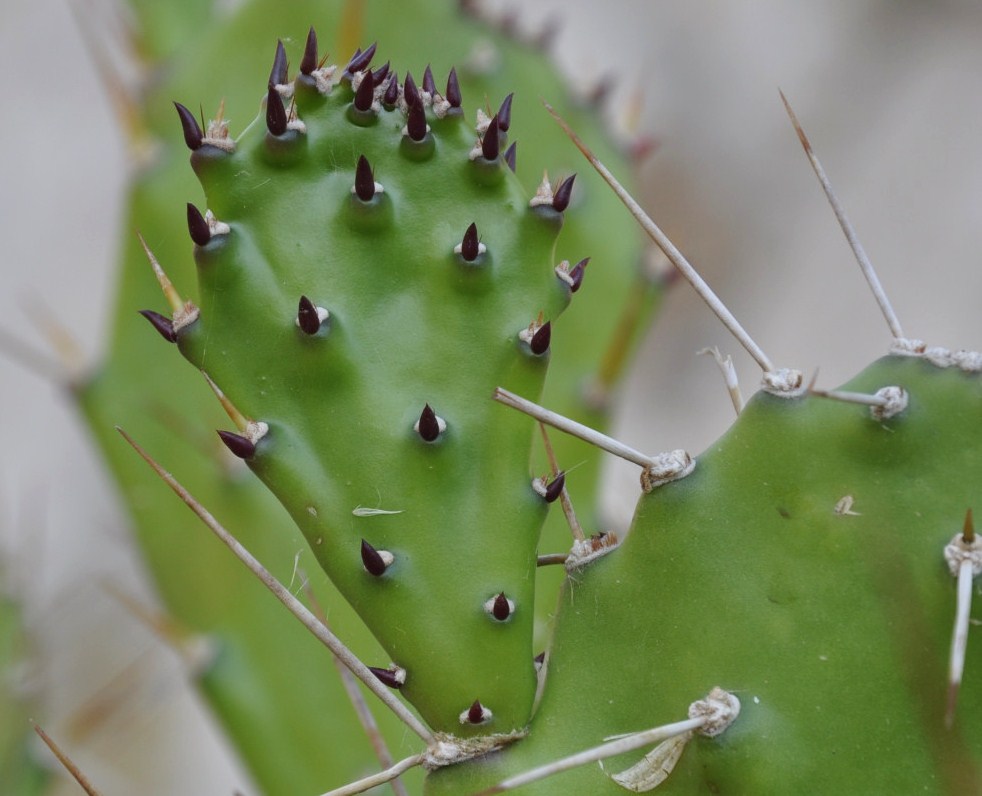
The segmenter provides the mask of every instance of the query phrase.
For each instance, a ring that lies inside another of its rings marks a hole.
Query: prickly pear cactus
[[[381,640],[395,664],[377,675],[412,701],[433,729],[459,736],[527,731],[527,736],[492,754],[432,773],[429,793],[503,792],[512,776],[622,734],[691,717],[689,724],[642,759],[639,750],[522,787],[525,793],[720,792],[972,792],[979,791],[978,690],[967,677],[956,710],[945,669],[955,609],[955,571],[975,562],[976,541],[962,518],[979,490],[980,355],[914,348],[874,364],[844,389],[869,398],[874,410],[799,395],[758,394],[728,433],[684,477],[655,486],[650,467],[631,535],[618,547],[568,573],[552,642],[541,671],[542,699],[534,713],[531,620],[537,529],[547,507],[527,479],[531,424],[489,401],[497,384],[534,399],[541,389],[552,324],[579,278],[556,265],[553,246],[565,192],[545,193],[537,210],[507,169],[506,105],[476,131],[461,113],[452,81],[409,87],[359,53],[341,77],[320,65],[310,45],[291,84],[283,56],[275,61],[264,114],[233,143],[220,122],[203,129],[183,106],[177,110],[208,205],[186,207],[200,280],[200,299],[187,305],[163,279],[173,316],[145,313],[158,332],[212,379],[236,428],[220,438],[266,482],[289,509],[319,561]],[[704,712],[728,708],[727,726],[712,726]]]
[[[531,440],[526,421],[504,412],[488,398],[499,382],[538,396],[548,360],[551,324],[570,298],[572,275],[558,269],[552,252],[572,184],[530,197],[508,165],[509,98],[491,119],[465,119],[455,72],[437,89],[428,70],[418,87],[408,73],[400,83],[387,65],[370,69],[373,47],[354,57],[345,70],[320,66],[312,32],[295,80],[288,80],[285,50],[277,51],[263,121],[233,143],[220,121],[203,132],[187,109],[178,105],[193,166],[205,190],[209,217],[189,204],[189,222],[199,269],[200,311],[176,301],[173,321],[150,317],[250,420],[221,437],[272,488],[303,531],[318,561],[379,639],[395,663],[399,688],[434,729],[464,733],[520,730],[530,715],[535,688],[532,641],[536,541],[546,507],[526,476]],[[425,631],[411,629],[425,616]]]
[[[154,157],[138,171],[123,229],[124,248],[116,308],[105,363],[74,391],[134,518],[135,534],[171,620],[183,633],[173,643],[211,651],[189,671],[264,793],[310,793],[327,783],[355,778],[377,766],[326,655],[301,627],[283,618],[282,610],[223,550],[175,512],[172,494],[132,467],[132,453],[122,448],[113,426],[122,425],[146,445],[281,578],[295,584],[306,571],[310,590],[329,610],[332,627],[368,662],[387,668],[390,660],[311,563],[304,542],[274,498],[230,456],[214,433],[225,417],[204,381],[188,378],[186,364],[167,353],[134,308],[162,308],[134,231],[140,231],[177,285],[194,294],[193,259],[188,256],[187,201],[205,210],[170,103],[171,98],[214,109],[224,96],[236,134],[252,115],[270,71],[269,61],[255,53],[272,53],[277,34],[284,39],[293,76],[303,57],[303,32],[314,20],[332,52],[351,52],[350,35],[339,2],[296,2],[286,6],[266,0],[250,0],[231,12],[207,13],[205,4],[133,4],[142,26],[137,48],[144,54],[167,57],[168,69],[152,81],[128,116],[143,119],[137,134],[152,136]],[[365,37],[379,38],[393,64],[408,63],[421,84],[427,51],[445,92],[445,76],[456,63],[470,123],[476,112],[514,92],[513,110],[518,127],[543,116],[538,97],[564,95],[563,85],[542,53],[440,3],[410,2],[400,17],[372,4],[365,8]],[[590,377],[620,322],[609,310],[630,295],[652,304],[658,285],[635,272],[640,248],[629,220],[622,217],[592,174],[580,174],[568,216],[592,218],[594,225],[567,225],[553,264],[593,254],[591,276],[553,335],[552,402],[571,414],[583,411],[580,386]],[[562,133],[548,126],[534,135],[519,136],[517,173],[533,188],[547,165],[555,186],[576,169],[575,156],[559,146]],[[402,727],[383,713],[378,720],[396,755],[407,748]],[[574,478],[583,491],[578,504],[588,516],[587,491],[597,455]],[[565,102],[566,110],[594,130],[593,112]],[[539,636],[552,607],[551,597],[539,605]],[[372,489],[362,508],[386,508]],[[496,56],[478,64],[468,56],[478,50]],[[348,522],[365,524],[385,518],[347,516]],[[373,162],[378,180],[392,193],[384,172]],[[413,327],[435,325],[433,319],[413,318]],[[538,578],[556,576],[556,568],[539,569]],[[488,230],[479,224],[478,234],[488,243]],[[634,278],[642,280],[643,290],[631,290]],[[466,228],[453,231],[461,245]],[[553,538],[566,530],[554,523]]]

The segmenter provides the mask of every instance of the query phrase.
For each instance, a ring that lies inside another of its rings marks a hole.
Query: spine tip
[[[485,159],[489,161],[493,161],[498,157],[500,149],[499,122],[496,114],[490,121],[481,143],[482,154]]]
[[[569,205],[572,193],[573,185],[576,175],[574,174],[563,180],[557,187],[553,197],[552,206],[556,211],[561,213],[565,211]]]
[[[425,405],[415,426],[415,430],[425,442],[433,442],[439,437],[445,426],[428,403]]]
[[[350,60],[345,69],[345,73],[352,74],[365,70],[369,65],[376,52],[377,47],[377,43],[373,43],[365,51],[357,50]]]
[[[195,205],[191,203],[187,203],[187,219],[189,234],[193,242],[199,246],[204,246],[211,240],[211,232],[208,222]]]
[[[151,310],[140,310],[139,314],[146,318],[157,332],[166,340],[171,343],[177,343],[177,335],[174,329],[172,321],[161,314]]]
[[[413,104],[409,105],[407,119],[407,132],[410,139],[416,142],[420,142],[425,139],[427,131],[427,126],[424,107],[421,101]]]
[[[432,96],[436,94],[437,92],[436,86],[431,67],[428,63],[425,69],[422,80],[422,85],[423,91],[428,93]]]
[[[504,157],[506,163],[513,173],[516,171],[516,162],[517,142],[512,142],[506,151]]]
[[[185,142],[189,150],[195,151],[201,147],[204,135],[200,126],[197,120],[187,107],[177,102],[173,103],[179,115],[182,127]]]
[[[545,488],[544,500],[548,503],[553,503],[560,497],[565,485],[565,472],[560,472]]]
[[[375,577],[381,577],[385,572],[391,562],[392,558],[391,554],[384,555],[385,551],[379,551],[364,539],[361,539],[361,555],[363,566],[368,573]]]
[[[271,86],[282,85],[288,83],[288,66],[287,55],[282,40],[278,40],[273,62],[268,83]]]
[[[287,130],[287,126],[288,122],[286,110],[282,98],[274,85],[270,84],[268,88],[266,114],[266,122],[269,133],[274,136],[282,136]]]
[[[309,76],[317,69],[318,63],[318,46],[316,33],[314,27],[310,27],[307,37],[304,51],[300,65],[300,72],[305,75]]]
[[[316,307],[313,303],[307,296],[303,295],[299,300],[297,319],[298,325],[302,332],[311,336],[316,334],[319,330],[321,325],[321,321]]]
[[[532,336],[529,345],[533,354],[538,355],[542,355],[548,350],[551,340],[551,322],[545,322]]]
[[[244,460],[248,460],[254,457],[256,451],[256,447],[254,443],[246,437],[235,433],[222,430],[218,430],[218,434],[222,441],[231,452],[237,457]]]
[[[462,103],[462,97],[457,74],[455,68],[451,68],[447,81],[446,98],[452,108],[460,108]]]
[[[361,201],[366,202],[371,201],[375,195],[375,184],[374,175],[370,164],[364,155],[360,155],[356,168],[355,181],[354,185],[356,194]]]
[[[504,99],[497,114],[498,122],[498,127],[501,132],[507,133],[510,127],[511,119],[512,103],[514,94],[510,93]]]
[[[371,110],[374,99],[374,93],[375,83],[373,73],[368,69],[364,74],[357,90],[356,90],[353,102],[355,108],[359,111],[366,113]]]

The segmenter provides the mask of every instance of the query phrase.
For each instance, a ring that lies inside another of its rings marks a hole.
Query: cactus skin
[[[910,392],[909,409],[891,420],[875,422],[866,408],[813,398],[786,400],[759,393],[724,437],[700,458],[692,475],[641,498],[631,534],[617,550],[568,582],[549,655],[547,686],[527,739],[490,758],[433,774],[428,781],[428,795],[474,792],[512,774],[599,743],[603,737],[682,719],[688,704],[718,684],[738,694],[743,706],[739,718],[720,738],[691,741],[659,793],[970,793],[982,786],[982,733],[973,639],[953,730],[944,729],[948,654],[954,608],[954,582],[942,558],[943,547],[960,528],[966,508],[978,502],[982,464],[978,443],[982,388],[978,374],[938,368],[922,359],[890,356],[873,364],[844,388],[865,393],[897,383]],[[617,794],[625,792],[593,765],[520,789],[529,794]],[[858,516],[836,514],[832,508],[845,495],[853,495]],[[608,772],[621,771],[641,758],[639,752],[607,762]],[[608,670],[597,662],[609,659],[619,663]]]

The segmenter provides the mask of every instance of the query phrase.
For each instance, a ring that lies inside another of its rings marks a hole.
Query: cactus
[[[303,37],[288,39],[313,19],[329,18],[334,31],[337,2],[329,9],[322,3],[292,4],[288,10],[264,0],[254,0],[216,26],[193,29],[166,82],[142,100],[148,129],[163,141],[151,166],[138,174],[125,231],[124,263],[110,351],[103,366],[74,392],[135,516],[139,540],[171,620],[184,630],[172,639],[180,649],[204,636],[212,655],[197,659],[193,675],[254,775],[268,792],[309,792],[329,778],[351,778],[373,766],[371,750],[351,725],[353,718],[341,687],[329,677],[330,663],[301,629],[283,620],[280,610],[222,551],[193,528],[172,520],[173,500],[133,470],[130,454],[120,448],[113,426],[123,424],[164,459],[181,462],[180,476],[280,577],[290,577],[301,542],[269,531],[291,524],[281,509],[234,465],[209,426],[221,427],[220,410],[205,383],[188,382],[177,357],[169,357],[133,309],[159,306],[132,230],[140,229],[177,284],[191,285],[186,202],[196,197],[188,171],[174,167],[184,143],[165,102],[175,97],[216,106],[222,97],[237,120],[250,113],[270,66],[254,63],[255,48],[272,50],[268,20],[277,19],[295,75],[303,54]],[[639,249],[628,220],[612,212],[598,181],[580,177],[574,214],[597,218],[601,223],[594,231],[583,226],[564,238],[545,277],[561,298],[564,290],[551,269],[563,259],[580,260],[578,253],[602,249],[593,266],[604,273],[571,310],[572,323],[553,339],[559,350],[572,352],[554,375],[554,394],[571,396],[561,404],[566,412],[595,421],[603,414],[581,401],[580,385],[605,350],[618,320],[616,314],[602,315],[601,307],[620,304],[632,289]],[[538,96],[555,96],[562,86],[539,53],[445,7],[417,3],[405,19],[370,11],[366,26],[383,41],[394,62],[418,58],[419,39],[442,29],[453,43],[434,58],[432,70],[445,75],[454,63],[464,64],[478,35],[504,52],[502,67],[489,73],[458,70],[471,121],[479,102],[493,91],[500,99],[517,88],[513,112],[518,119],[539,111]],[[354,646],[361,657],[384,669],[390,661],[308,564],[312,592],[329,608],[333,627]],[[528,180],[540,180],[539,164],[547,165],[554,180],[571,175],[572,154],[558,146],[559,132],[523,139],[516,168]],[[146,52],[167,51],[170,26],[147,20],[144,28],[160,38],[141,47]],[[640,274],[645,303],[655,299],[658,285]],[[383,717],[382,730],[399,750],[401,732]],[[586,487],[600,457],[578,471],[577,480]],[[374,490],[359,499],[367,509],[376,506],[379,496]],[[592,114],[569,105],[566,109],[588,123]],[[285,728],[302,725],[307,728],[299,739]],[[620,228],[612,247],[602,233]],[[575,323],[577,314],[594,319],[591,326]],[[202,75],[209,75],[215,83],[202,92]],[[563,524],[553,524],[552,539],[565,532]],[[526,610],[522,622],[527,633],[533,616]],[[478,231],[487,240],[493,218]],[[551,612],[548,603],[538,609],[541,617]],[[467,224],[455,233],[462,244]]]
[[[554,634],[540,672],[541,700],[532,712],[531,611],[536,529],[562,478],[530,485],[527,463],[534,424],[489,401],[494,384],[537,398],[548,342],[536,312],[552,319],[570,292],[551,252],[556,207],[529,211],[516,180],[500,162],[505,151],[492,125],[477,146],[460,118],[439,118],[410,99],[406,114],[385,108],[384,80],[370,93],[367,74],[352,75],[323,98],[301,76],[293,107],[273,85],[262,121],[249,129],[230,152],[205,142],[193,115],[182,109],[183,132],[214,217],[186,207],[201,283],[197,314],[164,281],[175,316],[145,313],[157,330],[211,377],[237,428],[220,438],[268,483],[300,525],[318,559],[401,666],[375,675],[413,702],[438,737],[491,735],[498,752],[445,767],[434,751],[408,760],[439,768],[426,781],[429,794],[499,792],[519,784],[523,772],[652,724],[672,725],[603,750],[617,757],[522,786],[527,793],[613,793],[657,787],[663,792],[855,792],[859,781],[883,791],[973,792],[980,784],[973,682],[945,672],[956,598],[974,573],[975,535],[966,512],[978,490],[979,355],[910,345],[892,318],[895,351],[837,391],[805,390],[776,370],[752,341],[748,347],[765,370],[765,389],[746,406],[732,429],[692,466],[688,456],[640,457],[644,490],[628,540],[568,566]],[[246,671],[228,637],[202,682],[237,712]],[[242,482],[221,481],[216,498],[233,496],[230,527],[262,503]],[[95,381],[81,395],[93,418],[114,410],[110,387]],[[243,744],[282,787],[293,767],[253,744]],[[419,176],[436,167],[444,177],[424,203],[411,201]],[[182,256],[153,237],[147,242],[172,275]],[[459,252],[438,237],[433,213],[457,230]],[[343,252],[336,271],[311,266],[316,251]],[[202,601],[219,607],[238,599],[224,582]],[[271,533],[252,539],[282,561],[282,544]],[[300,223],[295,244],[282,230],[309,211],[323,224]],[[262,200],[242,187],[248,179],[270,187]],[[501,321],[517,304],[534,322]],[[367,512],[365,483],[384,484]],[[386,300],[403,307],[394,318],[375,311]],[[706,711],[730,711],[724,723],[714,727]],[[416,515],[443,532],[420,534]],[[342,167],[320,174],[309,166],[325,161]],[[571,424],[531,408],[538,418],[569,428]],[[141,498],[140,474],[132,474],[128,488]],[[371,355],[358,356],[361,341],[374,338]],[[174,546],[175,538],[149,538],[149,545]],[[408,599],[393,610],[389,592]],[[421,600],[420,575],[432,571]],[[382,528],[368,539],[360,527]]]
[[[499,304],[496,287],[454,296],[445,283],[482,256],[470,227],[452,257],[419,219],[421,257],[404,287],[398,270],[364,274],[372,246],[388,264],[412,258],[401,238],[386,258],[399,207],[427,159],[406,164],[406,147],[429,136],[414,87],[403,87],[407,115],[359,117],[386,88],[363,89],[356,76],[323,98],[309,94],[302,74],[293,97],[305,130],[295,133],[276,84],[268,94],[265,135],[248,138],[233,153],[207,143],[192,116],[179,107],[194,166],[224,227],[194,215],[202,308],[183,303],[161,276],[174,318],[153,317],[154,325],[194,363],[236,391],[238,433],[223,437],[287,505],[328,572],[400,665],[387,674],[433,729],[426,752],[404,761],[433,768],[427,793],[498,793],[518,787],[537,793],[698,792],[702,788],[775,793],[815,786],[837,793],[865,775],[879,791],[920,784],[940,792],[965,792],[980,784],[973,715],[954,708],[957,679],[944,677],[954,588],[942,554],[955,549],[951,570],[972,572],[976,543],[970,521],[952,538],[982,470],[976,446],[962,444],[978,415],[980,354],[932,349],[906,338],[867,266],[895,339],[894,355],[871,366],[842,390],[809,395],[799,372],[777,369],[657,228],[626,196],[626,204],[762,367],[764,388],[697,468],[685,452],[640,459],[644,492],[631,534],[622,545],[603,538],[574,545],[553,639],[541,668],[542,698],[532,718],[531,631],[519,621],[533,593],[520,587],[534,568],[534,521],[543,511],[527,483],[511,492],[509,473],[525,473],[528,433],[475,400],[493,379],[535,398],[542,373],[533,369],[549,344],[542,319],[527,326],[500,317],[529,297],[552,319],[568,285],[540,263],[552,242],[533,242],[555,215],[556,199],[549,195],[544,219],[513,197],[503,204],[521,212],[499,228],[533,236],[514,247],[532,255],[520,290]],[[395,318],[435,316],[431,296],[451,319],[422,350],[439,362],[458,361],[453,385],[410,345],[390,361],[375,349],[394,385],[381,400],[377,388],[359,389],[372,363],[344,352],[366,338],[397,345],[374,306],[388,304],[393,281],[405,310]],[[288,218],[279,196],[299,194],[336,237],[314,249],[355,253],[353,272],[342,278],[304,263],[317,257],[290,240],[290,258],[253,243],[267,218]],[[431,118],[436,151],[458,154],[441,185],[462,174],[483,192],[508,194],[495,118],[472,149],[457,120]],[[362,505],[366,483],[384,483],[396,496],[395,531],[377,531],[378,545],[360,535],[334,506]],[[566,773],[562,759],[605,738],[656,722],[669,725],[629,742],[662,742],[639,763],[628,743],[598,750],[622,764],[609,772],[581,766]],[[332,192],[300,187],[308,161],[346,164]],[[453,202],[467,187],[429,199],[452,230],[468,223]],[[294,311],[291,299],[306,281],[339,303],[338,314],[304,297]],[[450,390],[446,420],[427,403],[409,430],[430,378],[432,391]],[[242,182],[243,174],[278,188],[258,212]],[[453,437],[488,429],[493,417],[495,431],[458,461]],[[563,429],[576,428],[500,389],[499,398]],[[448,329],[477,327],[490,306],[489,328],[466,347]],[[473,505],[461,472],[491,472]],[[396,189],[383,194],[369,163],[385,163]],[[816,714],[840,718],[845,725],[832,742]],[[610,675],[596,676],[597,662],[612,651],[620,664]],[[466,544],[447,539],[466,515]],[[883,764],[869,772],[870,737]],[[870,711],[853,708],[879,686]],[[407,627],[425,639],[419,646],[404,642]],[[538,766],[556,775],[533,786]],[[325,135],[332,112],[344,125]],[[895,607],[914,594],[914,610]],[[539,484],[547,500],[561,491]],[[401,465],[388,479],[394,450]],[[473,351],[489,352],[476,368]],[[500,630],[521,630],[516,642]],[[256,251],[272,251],[259,266]]]

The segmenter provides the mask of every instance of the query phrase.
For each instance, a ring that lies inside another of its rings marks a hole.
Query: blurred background
[[[692,3],[685,0],[526,0],[482,5],[498,12],[517,12],[518,25],[531,31],[558,22],[555,52],[570,81],[586,94],[602,80],[613,81],[606,107],[614,122],[652,139],[657,148],[640,172],[643,205],[703,274],[775,363],[820,373],[819,384],[830,388],[888,350],[890,336],[804,156],[777,95],[783,89],[799,115],[891,298],[907,335],[952,348],[982,348],[982,148],[982,97],[982,5],[972,1],[840,0]],[[0,355],[0,556],[8,562],[2,585],[23,595],[38,666],[23,674],[24,686],[42,689],[47,728],[70,742],[73,754],[107,794],[167,792],[225,795],[249,786],[187,691],[177,662],[105,589],[108,581],[150,598],[113,493],[65,396],[30,369]],[[72,333],[80,363],[97,363],[112,295],[128,151],[73,15],[96,9],[103,0],[5,0],[0,11],[0,74],[6,75],[0,142],[0,328],[44,352],[51,350],[37,329],[51,316]],[[745,396],[755,390],[760,373],[686,285],[671,291],[620,402],[615,436],[649,453],[683,446],[696,455],[725,430],[734,415],[717,369],[697,350],[714,344],[734,356]],[[612,526],[626,527],[639,490],[633,467],[609,468],[606,495]]]

